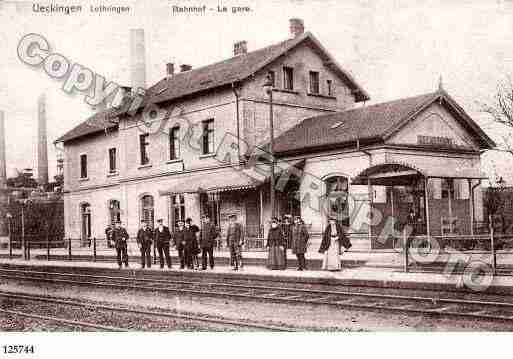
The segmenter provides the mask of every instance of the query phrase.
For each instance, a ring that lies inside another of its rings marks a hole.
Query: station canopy
[[[358,174],[351,182],[354,185],[368,185],[366,184],[391,186],[392,185],[407,185],[420,178],[442,178],[465,179],[486,179],[487,177],[482,173],[474,168],[455,168],[441,162],[439,166],[425,166],[413,165],[409,163],[388,162],[377,164],[367,168]]]

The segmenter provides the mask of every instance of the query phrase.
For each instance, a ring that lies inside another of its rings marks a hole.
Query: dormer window
[[[294,76],[293,72],[294,72],[292,67],[283,67],[283,86],[285,90],[290,90],[290,91],[294,90]]]
[[[314,71],[310,71],[309,76],[310,84],[310,88],[309,90],[311,94],[318,94],[320,93],[319,78],[319,72]]]

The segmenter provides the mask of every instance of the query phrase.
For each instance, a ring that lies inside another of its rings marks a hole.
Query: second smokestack
[[[0,110],[0,188],[2,188],[6,187],[7,183],[6,170],[5,137],[4,113],[5,112],[1,111]]]
[[[45,99],[45,95],[41,94],[38,100],[38,149],[37,162],[38,182],[40,185],[44,185],[48,184],[48,165],[47,142],[47,127],[46,118]]]
[[[146,89],[146,75],[145,52],[145,35],[143,29],[130,29],[130,65],[131,83],[132,91],[136,92],[138,88]]]

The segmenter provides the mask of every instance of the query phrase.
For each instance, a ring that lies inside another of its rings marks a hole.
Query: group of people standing
[[[203,215],[200,229],[190,218],[178,221],[176,230],[171,232],[161,218],[157,222],[157,227],[153,230],[147,221],[141,221],[141,227],[138,231],[136,240],[141,253],[141,268],[151,267],[151,250],[152,244],[158,253],[160,268],[172,268],[170,249],[173,245],[179,253],[180,269],[200,269],[199,255],[201,254],[201,269],[205,270],[209,267],[213,270],[215,265],[213,251],[220,233],[217,227],[211,223],[208,215]],[[281,221],[274,216],[271,220],[271,224],[267,237],[266,245],[268,249],[267,267],[274,270],[282,270],[287,268],[287,249],[291,249],[297,258],[298,272],[307,269],[305,256],[309,243],[309,234],[306,226],[301,217],[296,216],[292,222],[292,216],[288,215]],[[319,252],[323,254],[322,270],[340,270],[342,248],[349,249],[351,244],[342,227],[334,217],[330,217],[328,225],[323,234]],[[244,242],[242,225],[237,222],[237,216],[233,214],[229,216],[229,224],[226,231],[226,244],[230,251],[230,263],[233,270],[243,269],[242,249]],[[117,254],[117,262],[120,269],[123,265],[128,268],[128,257],[127,246],[129,235],[119,221],[107,233],[107,238],[113,241]]]
[[[298,267],[297,270],[302,271],[306,269],[306,264],[305,253],[307,252],[309,241],[309,234],[303,220],[298,215],[294,219],[294,224],[290,223],[290,216],[286,216],[282,222],[274,216],[271,221],[271,226],[268,233],[267,240],[268,254],[267,267],[274,270],[282,270],[287,268],[287,248],[290,248],[297,258]],[[322,269],[325,270],[335,271],[341,269],[341,260],[342,248],[349,249],[351,244],[341,225],[337,221],[335,217],[330,217],[328,225],[323,234],[319,252],[323,254]]]
[[[152,264],[151,252],[152,244],[158,253],[160,268],[164,268],[166,264],[168,268],[172,268],[172,262],[169,249],[173,246],[177,249],[180,263],[180,269],[199,269],[199,254],[202,254],[201,270],[207,270],[207,262],[212,270],[214,266],[213,248],[218,232],[215,226],[211,224],[208,216],[202,217],[202,226],[201,230],[197,225],[193,224],[191,219],[181,220],[177,221],[177,229],[172,233],[168,227],[164,225],[162,219],[158,219],[156,228],[152,229],[147,221],[141,221],[141,227],[138,231],[136,241],[141,253],[141,268],[150,268]],[[127,245],[129,236],[126,230],[121,226],[121,222],[117,221],[114,226],[107,234],[107,238],[113,241],[116,249],[118,266],[121,268],[123,264],[128,268],[128,258]]]

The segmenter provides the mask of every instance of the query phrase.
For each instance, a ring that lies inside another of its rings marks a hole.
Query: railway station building
[[[110,108],[93,115],[58,139],[64,146],[64,195],[66,236],[73,238],[104,238],[106,225],[120,219],[134,237],[142,219],[153,222],[162,217],[172,230],[178,219],[190,217],[197,223],[204,212],[224,231],[229,215],[235,213],[244,227],[248,245],[258,247],[266,233],[270,217],[269,138],[270,98],[262,86],[268,77],[274,81],[272,107],[275,141],[277,209],[278,214],[300,215],[308,225],[316,244],[330,214],[335,215],[345,223],[356,247],[364,249],[391,247],[394,243],[379,234],[391,228],[398,231],[410,212],[416,213],[416,233],[430,235],[449,233],[471,234],[477,222],[482,221],[480,152],[494,146],[493,142],[441,86],[434,92],[374,105],[364,105],[371,98],[351,74],[341,67],[313,34],[305,31],[302,20],[291,19],[289,39],[262,49],[248,52],[246,41],[235,43],[232,58],[196,69],[184,65],[176,74],[173,64],[168,64],[166,76],[147,90],[144,102],[147,107],[162,109],[169,115],[163,122],[156,111],[149,113],[143,109],[134,116],[119,108]]]

